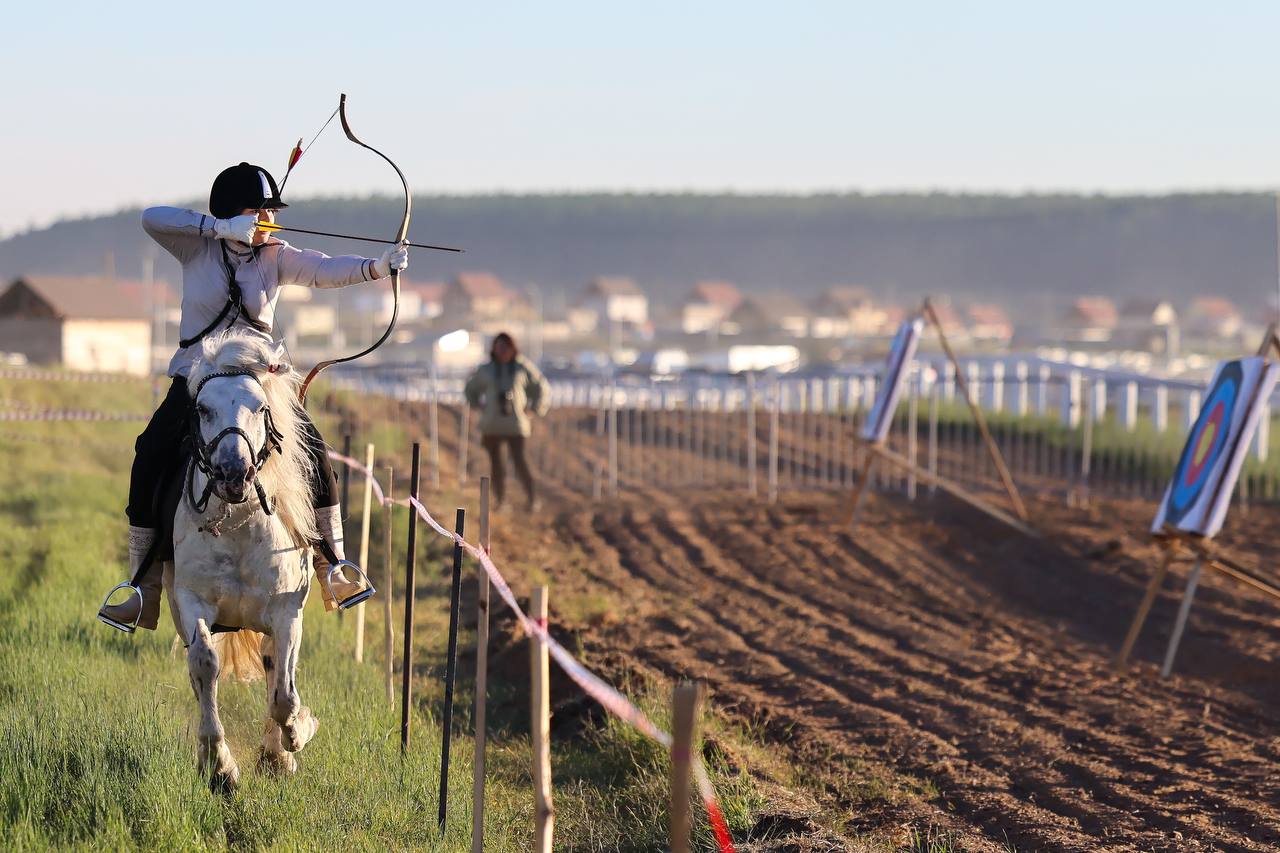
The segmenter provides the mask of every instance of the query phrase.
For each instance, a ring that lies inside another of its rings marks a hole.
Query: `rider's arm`
[[[480,367],[468,380],[464,389],[464,394],[470,406],[477,408],[482,405],[484,395],[488,386],[487,378],[484,374],[484,368]]]
[[[377,259],[348,255],[331,257],[314,250],[302,250],[281,241],[277,257],[279,285],[296,285],[321,288],[338,288],[373,280],[379,277],[376,269]]]
[[[181,208],[158,206],[145,209],[142,216],[142,225],[147,234],[181,263],[185,263],[197,255],[206,245],[205,241],[216,237],[215,230],[216,217]]]

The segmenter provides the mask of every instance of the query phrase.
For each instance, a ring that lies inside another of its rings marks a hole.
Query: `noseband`
[[[187,496],[193,509],[200,514],[204,512],[213,493],[216,480],[212,458],[220,442],[229,435],[236,435],[244,439],[250,450],[254,451],[252,440],[244,430],[236,426],[227,427],[206,443],[201,440],[200,423],[197,404],[199,394],[211,379],[227,377],[249,377],[261,386],[261,380],[253,371],[241,369],[222,371],[211,373],[202,378],[191,401],[189,439],[192,449],[192,462],[188,469],[187,484]],[[265,440],[263,447],[253,454],[255,467],[260,471],[270,457],[272,452],[283,453],[282,434],[276,429],[269,406],[264,406],[263,412],[264,418]],[[274,506],[268,499],[259,479],[255,477],[253,482],[258,500],[264,513],[268,515],[273,514]],[[206,475],[206,485],[200,498],[196,499],[194,492],[194,480],[196,468]],[[243,503],[247,498],[233,503]]]

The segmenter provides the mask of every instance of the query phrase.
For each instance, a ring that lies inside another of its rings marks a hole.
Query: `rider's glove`
[[[374,267],[377,278],[384,278],[391,274],[391,270],[402,271],[408,267],[408,254],[407,241],[390,247],[385,251],[379,260],[375,262]]]
[[[246,214],[226,219],[216,219],[214,225],[214,231],[217,239],[232,240],[247,244],[251,243],[257,227],[257,214]]]

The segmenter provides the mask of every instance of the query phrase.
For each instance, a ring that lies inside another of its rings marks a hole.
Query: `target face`
[[[1208,497],[1214,490],[1214,473],[1227,446],[1237,407],[1240,403],[1243,375],[1241,363],[1235,360],[1224,365],[1208,395],[1187,441],[1174,473],[1166,506],[1166,521],[1175,525],[1204,497]]]

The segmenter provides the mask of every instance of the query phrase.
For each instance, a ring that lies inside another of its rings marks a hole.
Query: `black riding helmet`
[[[210,192],[209,209],[212,215],[220,219],[228,219],[238,215],[244,209],[281,209],[289,206],[280,199],[280,192],[274,179],[267,170],[261,167],[242,162],[224,170],[215,178]]]

